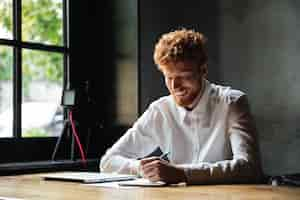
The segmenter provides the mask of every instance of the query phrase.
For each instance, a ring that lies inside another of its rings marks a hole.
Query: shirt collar
[[[191,104],[196,104],[194,108],[190,111],[181,106],[178,106],[176,103],[176,107],[178,108],[180,120],[182,122],[184,121],[187,115],[187,114],[191,113],[193,115],[197,115],[201,113],[205,113],[207,110],[207,105],[208,101],[209,93],[211,87],[209,81],[205,79],[203,79],[203,88],[199,94],[196,98],[194,102]]]

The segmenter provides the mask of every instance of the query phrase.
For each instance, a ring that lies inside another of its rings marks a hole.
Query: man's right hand
[[[171,164],[167,161],[159,158],[160,157],[148,157],[150,158],[145,158],[140,161],[139,171],[142,176],[143,177],[155,182],[156,181],[163,181],[167,183],[174,183],[185,182],[186,180],[185,174],[183,169],[177,167]]]

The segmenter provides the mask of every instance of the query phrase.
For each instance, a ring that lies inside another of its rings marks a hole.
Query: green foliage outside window
[[[61,46],[63,38],[62,34],[63,30],[62,25],[62,0],[22,0],[22,41],[56,45]],[[22,52],[22,61],[23,59],[22,70],[23,76],[30,80],[25,80],[23,81],[40,80],[46,80],[61,84],[63,71],[62,64],[62,54],[48,52],[32,51],[27,50],[26,53]],[[12,55],[8,50],[8,48],[0,48],[0,80],[9,80],[12,73],[12,62],[13,60]],[[5,1],[0,4],[0,27],[4,29],[8,32],[12,32],[12,1]],[[38,56],[37,52],[41,52],[41,54],[47,54],[47,56]]]
[[[49,136],[47,132],[45,130],[38,128],[33,128],[29,130],[27,130],[24,134],[23,132],[23,137],[47,137]]]
[[[12,52],[10,48],[4,48],[0,46],[0,80],[11,80],[12,72],[12,63],[13,61]]]

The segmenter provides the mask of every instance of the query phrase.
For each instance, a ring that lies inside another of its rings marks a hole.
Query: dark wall
[[[195,29],[205,34],[208,38],[208,48],[210,56],[209,65],[209,79],[214,82],[221,83],[245,91],[248,95],[258,128],[264,171],[268,174],[279,174],[300,172],[300,128],[299,124],[300,114],[300,80],[299,76],[300,40],[299,36],[300,2],[291,0],[283,1],[279,0],[253,1],[248,0],[244,1],[236,0],[223,1],[219,0],[205,1],[188,0],[184,1],[164,0],[165,1],[153,0],[151,1],[140,1],[140,94],[140,107],[142,112],[155,99],[167,93],[162,77],[154,65],[152,57],[154,45],[160,34],[182,26]]]
[[[155,99],[160,96],[167,94],[167,91],[164,85],[164,81],[160,73],[157,69],[153,61],[153,52],[154,46],[161,34],[180,27],[193,28],[204,33],[204,34],[209,36],[208,50],[210,54],[210,58],[211,72],[209,76],[211,80],[219,80],[219,72],[217,67],[219,58],[219,53],[215,50],[218,49],[219,20],[218,5],[216,0],[206,1],[204,5],[203,1],[185,1],[186,3],[179,1],[163,0],[165,1],[155,0],[150,1],[140,1],[140,11],[139,9],[140,16],[139,20],[140,38],[140,77],[141,80],[140,85],[140,111],[143,112],[149,104]]]
[[[109,145],[118,138],[122,131],[119,126],[116,131],[110,126],[110,122],[114,118],[115,108],[115,91],[114,87],[115,77],[115,65],[113,55],[114,49],[113,11],[112,6],[112,1],[107,0],[103,1],[89,0],[84,1],[70,1],[70,74],[71,88],[75,88],[78,93],[79,101],[74,110],[74,118],[78,123],[78,131],[84,144],[89,138],[89,145],[88,147],[89,157],[100,157]],[[77,156],[81,155],[77,152]]]
[[[220,48],[218,49],[220,53],[220,66],[221,78],[224,83],[241,89],[247,92],[255,115],[260,135],[264,170],[270,174],[291,173],[300,172],[300,127],[299,123],[300,115],[300,97],[299,93],[300,85],[299,68],[300,48],[299,27],[300,11],[300,5],[299,1],[288,0],[284,1],[278,0],[269,0],[265,1],[253,0],[242,1],[233,0],[229,1],[220,1],[221,26],[220,29]]]

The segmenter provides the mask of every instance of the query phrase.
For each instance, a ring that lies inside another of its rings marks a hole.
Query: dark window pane
[[[118,54],[136,59],[137,47],[137,0],[131,0],[127,1],[119,0],[115,0],[115,14],[114,19],[115,39],[115,43],[117,46],[116,50]]]
[[[62,0],[22,0],[22,41],[38,42],[46,44],[59,45],[63,45],[63,23],[62,16],[63,18],[62,5]]]
[[[13,91],[13,87],[12,78],[13,74],[12,65],[13,61],[12,54],[12,47],[0,46],[0,137],[12,137],[13,135],[12,127],[13,113],[12,105],[13,99],[12,100]]]
[[[23,91],[22,100],[22,137],[38,137],[57,136],[61,133],[63,121],[63,115],[62,108],[60,105],[62,91],[63,65],[63,54],[50,52],[31,50],[23,50],[22,57],[23,62],[22,67],[22,93]]]
[[[13,26],[12,19],[12,0],[1,0],[0,3],[0,38],[5,39],[12,39],[12,24]]]
[[[138,115],[137,107],[137,100],[138,96],[137,91],[137,40],[137,1],[135,0],[126,1],[120,0],[114,0],[115,4],[114,29],[114,38],[116,47],[115,58],[114,58],[116,66],[116,119],[118,124],[126,125],[130,125],[136,120]]]

